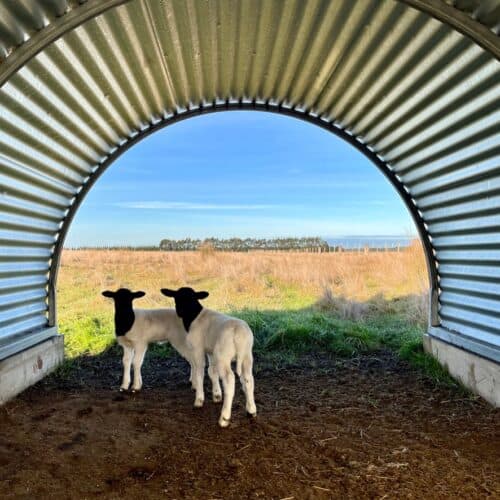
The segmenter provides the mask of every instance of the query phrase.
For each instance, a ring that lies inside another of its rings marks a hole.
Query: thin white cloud
[[[140,201],[136,202],[129,202],[117,203],[114,205],[124,208],[151,210],[263,210],[276,208],[276,205],[256,204],[226,204],[204,203],[180,202],[152,201]]]

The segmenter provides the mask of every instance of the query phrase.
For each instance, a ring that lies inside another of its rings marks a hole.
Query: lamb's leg
[[[196,382],[194,374],[195,372],[195,366],[193,362],[189,361],[190,367],[190,372],[189,381],[193,390],[196,390]]]
[[[254,380],[252,371],[253,363],[253,357],[251,354],[245,358],[242,364],[242,373],[240,379],[246,398],[246,411],[250,416],[255,417],[257,413],[257,411],[254,399]]]
[[[212,383],[212,397],[214,402],[222,402],[222,392],[219,378],[217,369],[214,363],[212,355],[207,354],[208,362],[209,364],[208,369],[208,373]]]
[[[128,347],[123,346],[123,356],[122,360],[123,364],[123,376],[120,391],[127,391],[130,385],[130,374],[132,359],[134,354],[134,350]]]
[[[203,406],[204,400],[204,389],[203,384],[205,365],[205,360],[204,355],[202,352],[200,355],[196,356],[194,364],[194,377],[196,394],[195,398],[194,407],[199,408]]]
[[[142,386],[142,382],[141,369],[143,362],[146,350],[147,350],[147,345],[138,344],[135,349],[133,361],[134,375],[134,380],[132,388],[134,392],[141,390]]]
[[[232,405],[235,389],[235,377],[230,365],[230,363],[219,366],[219,372],[222,376],[222,380],[224,392],[224,398],[223,405],[221,413],[219,420],[219,425],[222,427],[226,427],[230,424]]]

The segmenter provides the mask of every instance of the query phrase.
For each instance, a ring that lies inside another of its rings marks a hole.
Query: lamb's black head
[[[186,331],[188,331],[191,324],[199,314],[203,308],[199,301],[208,297],[209,293],[205,291],[196,292],[196,291],[189,287],[181,287],[177,291],[165,288],[161,289],[161,293],[166,296],[174,298],[177,315],[182,318]]]
[[[134,299],[142,297],[146,295],[145,292],[141,291],[133,292],[125,288],[120,288],[115,292],[107,290],[102,292],[103,296],[113,299],[115,304],[115,332],[117,336],[125,335],[131,328],[135,320],[135,315],[132,307],[132,303]]]

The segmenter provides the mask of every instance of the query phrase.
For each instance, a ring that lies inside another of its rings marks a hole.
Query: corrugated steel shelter
[[[56,334],[56,278],[64,237],[79,205],[100,174],[122,153],[149,134],[171,123],[204,113],[223,110],[250,109],[279,113],[306,120],[343,138],[374,162],[398,191],[413,217],[426,250],[431,287],[429,335],[500,364],[500,62],[500,0],[0,0],[0,360]]]

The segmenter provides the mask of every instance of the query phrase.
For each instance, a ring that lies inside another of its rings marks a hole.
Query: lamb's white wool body
[[[254,399],[253,358],[252,350],[253,346],[253,334],[247,323],[239,319],[203,307],[199,301],[208,297],[209,293],[205,291],[197,292],[188,287],[183,287],[177,290],[173,290],[165,288],[161,289],[163,295],[174,298],[176,311],[188,333],[187,337],[193,353],[193,378],[196,391],[195,406],[202,406],[204,402],[203,382],[205,363],[205,355],[207,355],[211,364],[208,371],[212,381],[222,379],[224,390],[224,400],[219,422],[220,426],[225,427],[229,426],[235,389],[235,377],[231,367],[231,361],[236,360],[236,371],[239,376],[246,399],[246,410],[252,416],[256,416],[256,407]]]
[[[156,309],[150,310],[133,308],[135,318],[131,328],[125,335],[117,336],[117,341],[123,348],[123,377],[121,390],[128,390],[131,380],[131,368],[133,364],[134,374],[132,390],[137,391],[142,388],[142,381],[141,370],[145,354],[148,348],[149,344],[168,341],[181,356],[191,364],[192,353],[183,326],[174,309]]]
[[[208,370],[212,381],[215,376],[222,378],[224,393],[224,400],[219,422],[219,426],[226,427],[230,424],[232,406],[235,390],[235,376],[231,367],[231,362],[236,360],[236,370],[246,397],[246,410],[251,416],[255,416],[257,411],[254,399],[253,356],[252,352],[253,342],[253,334],[246,322],[209,309],[203,308],[197,317],[191,323],[187,337],[192,347],[194,366],[194,376],[196,391],[196,406],[201,406],[204,400],[203,381],[205,353],[207,353],[212,363]]]

